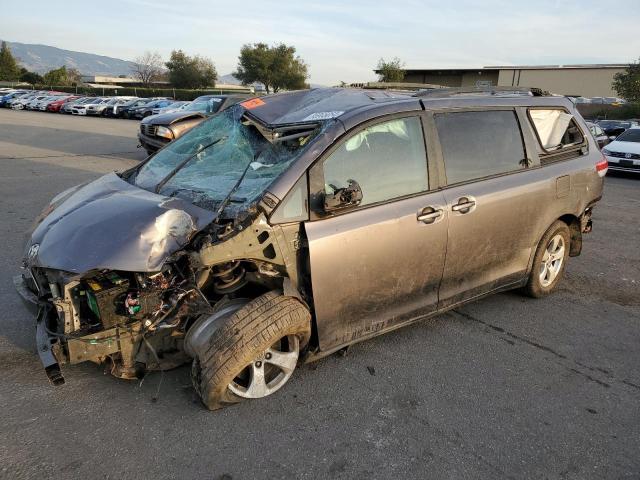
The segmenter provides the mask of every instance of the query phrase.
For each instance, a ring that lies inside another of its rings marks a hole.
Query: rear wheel
[[[534,298],[539,298],[547,295],[552,292],[561,279],[565,269],[569,253],[570,241],[570,232],[568,227],[563,221],[556,221],[547,231],[543,236],[537,248],[532,267],[527,284],[524,289],[525,293]]]
[[[252,301],[225,319],[219,320],[224,323],[213,333],[205,349],[195,357],[192,368],[192,378],[194,386],[205,406],[213,410],[248,399],[258,399],[272,394],[284,386],[293,374],[301,351],[310,337],[311,317],[307,308],[295,298],[284,296],[277,292],[269,292]]]

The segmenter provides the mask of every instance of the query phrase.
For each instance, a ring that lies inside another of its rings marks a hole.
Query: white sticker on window
[[[305,121],[326,120],[335,118],[343,114],[345,111],[330,111],[326,112],[318,112],[311,114],[302,120]]]

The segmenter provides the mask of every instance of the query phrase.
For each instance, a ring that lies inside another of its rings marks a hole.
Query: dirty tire
[[[533,263],[526,286],[523,288],[523,292],[527,295],[534,298],[540,298],[549,295],[556,287],[562,278],[564,273],[569,256],[570,244],[570,231],[567,225],[563,222],[558,220],[552,224],[550,228],[544,234],[537,247]],[[564,252],[561,265],[554,279],[547,285],[543,285],[540,277],[541,273],[541,267],[545,253],[549,245],[550,241],[560,235],[564,241]]]
[[[263,352],[280,339],[288,335],[294,335],[298,337],[301,349],[308,343],[311,331],[311,316],[309,310],[296,298],[284,296],[279,292],[271,291],[255,299],[224,320],[224,324],[213,334],[209,341],[207,350],[194,359],[192,367],[192,382],[203,403],[208,409],[213,410],[245,400],[230,391],[228,386],[240,372]]]

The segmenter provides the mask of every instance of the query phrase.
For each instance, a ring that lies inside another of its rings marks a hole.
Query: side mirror
[[[343,188],[338,188],[330,184],[334,191],[330,194],[324,194],[324,199],[323,203],[325,212],[331,212],[359,205],[362,201],[363,195],[360,185],[353,179],[349,179],[347,182],[347,186]]]

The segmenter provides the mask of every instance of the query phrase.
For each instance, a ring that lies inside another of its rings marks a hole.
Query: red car
[[[62,99],[52,102],[48,104],[46,110],[50,112],[59,112],[63,105],[68,102],[73,101],[81,97],[79,96],[69,96],[71,97],[66,97]]]

